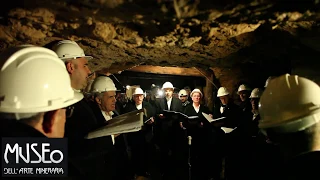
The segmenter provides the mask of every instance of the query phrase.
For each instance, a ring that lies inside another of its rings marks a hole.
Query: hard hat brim
[[[94,58],[91,56],[82,56],[85,58],[88,60],[90,60]]]
[[[178,89],[175,87],[167,87],[163,88],[163,87],[160,89]]]
[[[65,102],[65,105],[67,105],[63,107],[66,107],[72,105],[80,101],[84,98],[84,95],[81,93],[75,91],[74,94],[74,98]]]
[[[122,90],[107,90],[105,91],[92,91],[89,93],[102,93],[110,91],[113,91],[118,92]]]
[[[67,107],[74,104],[78,102],[84,98],[84,96],[82,93],[76,92],[74,90],[74,96],[73,98],[66,101],[61,104],[57,104],[57,105],[41,107],[33,108],[11,108],[13,107],[5,108],[0,108],[0,112],[7,113],[38,113],[51,111],[56,110]]]
[[[84,58],[88,60],[88,61],[93,59],[93,57],[91,56],[81,56],[77,57],[65,57],[59,58],[64,61],[71,59]]]

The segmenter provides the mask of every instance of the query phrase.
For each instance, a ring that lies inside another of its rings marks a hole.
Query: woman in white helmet
[[[152,138],[153,130],[153,126],[155,111],[154,107],[149,103],[144,101],[145,93],[140,87],[136,87],[133,92],[132,97],[133,102],[129,102],[126,106],[124,112],[126,113],[138,110],[145,108],[147,112],[146,116],[144,116],[145,125],[141,131],[130,133],[127,135],[128,139],[128,143],[131,148],[133,165],[132,169],[137,177],[147,177],[151,169],[150,165],[155,165],[147,160],[154,156],[152,146],[150,142]]]
[[[205,113],[212,116],[212,113],[207,106],[200,103],[203,98],[203,94],[200,89],[195,89],[189,94],[192,100],[191,104],[185,107],[184,113],[189,116],[196,116],[201,117],[197,120],[184,121],[183,125],[187,130],[188,136],[192,136],[192,157],[197,157],[197,161],[192,164],[192,168],[194,172],[191,177],[198,179],[208,179],[212,178],[215,179],[219,177],[221,172],[221,154],[218,147],[221,147],[216,139],[219,139],[219,134],[220,136],[222,130],[213,128],[208,121],[204,117],[202,113]]]

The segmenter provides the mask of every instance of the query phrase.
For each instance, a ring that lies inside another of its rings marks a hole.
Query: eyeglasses
[[[66,109],[66,118],[70,118],[73,114],[74,110],[74,106],[73,105],[63,108]]]

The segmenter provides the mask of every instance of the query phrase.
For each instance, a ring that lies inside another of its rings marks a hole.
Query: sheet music
[[[146,109],[140,109],[142,110],[133,111],[116,117],[109,120],[107,125],[104,126],[89,133],[86,138],[91,139],[106,136],[117,134],[125,133],[134,132],[141,130],[142,127],[144,122],[143,123],[143,118],[145,110]]]
[[[222,130],[226,133],[230,133],[238,127],[233,128],[221,127]]]
[[[227,118],[225,117],[224,117],[213,119],[210,115],[203,112],[202,111],[202,115],[211,123],[211,122],[221,120]]]
[[[163,114],[165,115],[166,114],[176,114],[188,119],[196,119],[200,117],[196,116],[187,116],[187,115],[180,112],[175,111],[163,110]]]

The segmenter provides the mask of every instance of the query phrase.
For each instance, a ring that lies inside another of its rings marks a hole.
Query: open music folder
[[[202,114],[208,121],[210,123],[212,122],[222,120],[227,118],[225,117],[224,117],[213,119],[210,115],[203,112],[202,113]],[[235,127],[236,128],[221,127],[222,130],[226,133],[230,133],[237,128]]]
[[[120,115],[108,121],[106,125],[97,129],[94,130],[89,133],[88,134],[86,138],[89,139],[112,135],[124,133],[135,132],[141,130],[142,127],[144,123],[143,118],[146,113],[146,109],[142,108],[144,109],[134,111]]]
[[[165,117],[180,116],[178,117],[187,119],[191,120],[193,119],[197,119],[200,117],[196,116],[187,116],[187,115],[180,112],[165,110],[163,110],[163,114]]]

